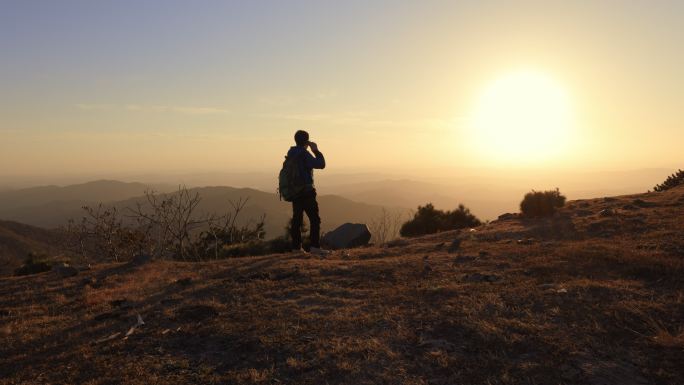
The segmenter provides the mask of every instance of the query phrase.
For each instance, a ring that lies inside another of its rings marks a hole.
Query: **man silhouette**
[[[296,145],[290,148],[287,154],[288,158],[297,156],[299,160],[299,171],[304,180],[305,186],[302,192],[292,200],[293,216],[291,224],[291,231],[292,247],[294,251],[298,251],[302,250],[302,242],[301,227],[303,220],[303,213],[306,212],[310,223],[310,252],[319,255],[326,255],[331,252],[321,249],[320,244],[320,221],[318,204],[316,200],[316,192],[313,181],[313,169],[325,169],[325,160],[323,155],[319,150],[316,143],[309,141],[309,135],[306,131],[300,130],[295,133],[294,137]],[[311,148],[313,155],[306,149]]]

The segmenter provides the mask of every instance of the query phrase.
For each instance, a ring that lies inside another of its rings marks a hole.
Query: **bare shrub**
[[[400,236],[400,230],[406,213],[402,211],[389,212],[384,206],[379,216],[372,220],[369,225],[369,229],[372,235],[372,242],[376,244],[382,244],[394,240]]]
[[[160,195],[151,190],[145,191],[145,201],[136,203],[134,208],[127,207],[125,216],[120,215],[118,209],[100,204],[94,208],[85,206],[86,215],[78,222],[71,220],[65,230],[68,241],[67,248],[80,255],[86,260],[110,260],[117,261],[130,259],[137,255],[149,255],[155,258],[165,258],[185,260],[200,260],[219,257],[221,248],[226,245],[264,238],[264,216],[257,221],[238,226],[236,220],[249,200],[240,198],[237,202],[228,201],[230,206],[225,214],[199,214],[197,208],[201,200],[198,192],[193,193],[184,186],[180,186],[176,193]]]
[[[66,248],[68,252],[79,255],[85,260],[106,260],[117,261],[129,259],[139,251],[140,245],[145,235],[136,228],[123,225],[123,219],[116,207],[105,207],[101,202],[97,207],[83,206],[85,214],[78,223],[71,218],[66,227],[62,229],[66,237]]]

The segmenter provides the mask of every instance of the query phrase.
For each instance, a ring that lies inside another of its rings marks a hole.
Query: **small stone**
[[[615,210],[611,209],[604,209],[600,211],[599,212],[599,216],[603,217],[607,217],[616,215],[617,213]]]

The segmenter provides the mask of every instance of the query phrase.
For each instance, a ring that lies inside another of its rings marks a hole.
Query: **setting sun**
[[[551,77],[541,72],[519,71],[507,74],[488,84],[478,98],[471,119],[470,131],[476,151],[488,157],[500,161],[519,163],[550,159],[560,154],[565,148],[572,130],[572,115],[567,93],[564,88]]]

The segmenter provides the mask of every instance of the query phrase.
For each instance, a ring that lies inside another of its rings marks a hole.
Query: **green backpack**
[[[293,156],[286,156],[281,170],[279,174],[279,185],[278,192],[281,200],[291,202],[304,191],[307,186],[301,173],[300,162],[303,152],[301,152]]]

